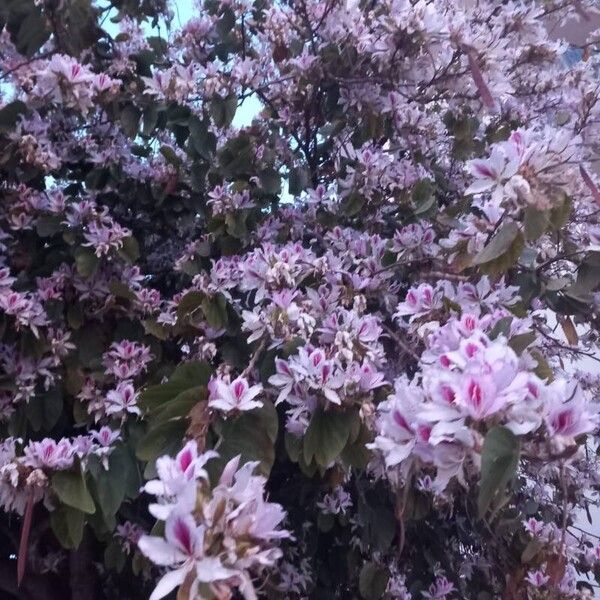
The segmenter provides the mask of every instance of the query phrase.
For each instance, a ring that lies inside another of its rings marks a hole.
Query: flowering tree
[[[0,407],[1,597],[43,600],[56,598],[301,599],[570,599],[584,597],[580,582],[600,575],[600,545],[590,523],[600,501],[597,349],[600,276],[600,195],[594,168],[600,114],[595,33],[584,46],[584,60],[568,67],[562,58],[567,46],[547,34],[555,22],[591,17],[593,0],[500,1],[422,0],[203,0],[182,27],[165,0],[4,0],[0,5]],[[262,107],[248,125],[233,125],[250,101]]]

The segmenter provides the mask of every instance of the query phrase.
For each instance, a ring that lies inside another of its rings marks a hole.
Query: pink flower
[[[145,371],[152,358],[149,347],[143,344],[126,340],[111,343],[110,350],[103,355],[103,363],[107,373],[121,380],[132,379]]]
[[[93,438],[100,446],[104,447],[108,447],[112,445],[117,441],[121,439],[121,434],[119,430],[113,430],[107,426],[103,426],[97,431],[92,430],[90,433]]]
[[[234,411],[246,411],[261,407],[263,405],[262,401],[253,399],[264,391],[260,384],[250,386],[245,378],[239,377],[232,382],[228,383],[221,379],[215,379],[214,385],[209,402],[209,407],[228,413]]]
[[[591,432],[596,428],[597,416],[588,410],[588,404],[580,387],[575,383],[568,383],[562,379],[553,383],[549,391],[551,396],[545,421],[549,431],[552,435],[571,440],[580,435]]]
[[[183,504],[190,502],[189,511],[193,508],[195,501],[195,492],[197,480],[208,480],[208,475],[203,466],[211,459],[219,455],[212,450],[199,455],[196,442],[190,441],[179,452],[174,459],[168,456],[164,456],[156,460],[156,467],[158,478],[147,482],[143,489],[147,493],[158,497],[159,503],[150,505],[150,512],[158,518],[165,519],[177,503],[180,497],[184,500]]]
[[[544,528],[544,522],[533,518],[531,518],[524,522],[524,527],[526,531],[535,537],[540,535]]]
[[[343,374],[340,372],[334,362],[328,359],[322,349],[309,349],[303,347],[298,350],[298,357],[294,364],[294,369],[304,380],[310,389],[320,392],[326,400],[334,404],[340,405],[342,401],[338,391],[343,386],[344,380]]]
[[[456,398],[456,403],[463,408],[470,416],[476,420],[482,420],[494,414],[504,408],[506,404],[505,398],[499,394],[491,378],[471,376],[466,379],[463,384],[461,389]]]
[[[413,223],[402,228],[394,233],[394,239],[393,250],[400,253],[410,251],[415,251],[424,254],[429,254],[435,252],[438,248],[434,243],[434,233],[433,228],[425,226],[420,223]]]
[[[116,389],[108,392],[106,398],[107,403],[106,410],[106,414],[111,415],[120,415],[131,414],[140,415],[141,411],[137,404],[138,393],[134,389],[133,385],[127,381],[123,381],[118,384]]]
[[[81,459],[82,459],[90,454],[94,448],[94,446],[92,438],[86,435],[80,435],[73,438],[72,443],[72,447],[75,454]]]
[[[430,284],[421,284],[415,288],[411,288],[407,294],[405,301],[398,304],[394,317],[397,318],[405,316],[410,316],[411,321],[416,318],[442,307],[442,295],[441,290],[435,289]]]
[[[280,358],[276,358],[275,363],[276,373],[269,378],[269,383],[276,387],[281,388],[280,392],[275,402],[276,405],[284,401],[289,395],[295,382],[295,377],[287,362]]]
[[[122,547],[125,553],[129,554],[133,548],[137,547],[139,541],[143,534],[143,530],[140,526],[129,521],[125,521],[124,523],[117,526],[116,531],[114,535],[121,540]]]
[[[382,386],[386,385],[385,377],[383,373],[377,371],[373,366],[368,363],[363,363],[357,370],[358,381],[361,391],[365,392],[369,392]]]
[[[44,468],[56,470],[63,470],[71,468],[73,464],[74,449],[70,441],[65,438],[61,439],[58,443],[54,440],[50,438],[46,438],[39,442],[31,441],[24,449],[24,458],[23,463],[27,466],[35,468]]]
[[[465,191],[466,194],[478,194],[484,192],[491,191],[494,199],[498,201],[502,198],[503,188],[503,184],[517,173],[520,162],[520,157],[512,145],[501,147],[497,145],[492,148],[491,156],[487,159],[479,159],[473,160],[468,163],[468,168],[470,172],[476,179]]]
[[[189,572],[196,570],[196,577],[201,577],[203,581],[213,581],[229,577],[236,572],[223,567],[218,558],[204,558],[204,544],[205,526],[196,524],[192,514],[171,514],[166,520],[165,529],[165,539],[156,536],[142,535],[139,540],[138,549],[156,565],[176,568],[167,572],[159,581],[151,595],[149,600],[159,600],[183,583]]]
[[[544,572],[540,570],[535,571],[529,571],[525,579],[534,587],[539,588],[545,586],[549,580],[549,576],[544,574]]]
[[[94,89],[97,93],[108,92],[112,92],[118,89],[121,83],[119,80],[112,79],[104,73],[100,73],[102,74],[95,75],[93,79],[93,85]]]
[[[419,412],[424,400],[422,391],[413,385],[409,385],[403,378],[396,381],[394,394],[390,395],[386,401],[381,403],[378,407],[379,416],[377,424],[377,435],[373,443],[367,446],[383,453],[386,466],[391,467],[398,465],[412,456],[412,460],[418,457],[425,460],[432,460],[432,451],[429,444],[432,427],[431,423],[420,416]]]
[[[445,600],[451,593],[455,591],[454,583],[448,581],[446,577],[438,577],[435,583],[430,586],[427,592],[421,592],[423,597],[429,600]]]

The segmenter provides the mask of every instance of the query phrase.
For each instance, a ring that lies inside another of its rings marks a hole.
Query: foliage
[[[599,104],[595,32],[585,44],[585,60],[566,66],[563,44],[549,37],[555,23],[588,16],[596,10],[592,1],[324,0],[199,0],[189,20],[180,24],[167,0],[0,0],[0,522],[5,555],[18,555],[19,598],[206,598],[492,599],[578,599],[577,581],[600,576],[600,547],[583,531],[600,504],[598,470],[598,307],[600,303],[600,194],[595,173]],[[15,597],[15,581],[0,574],[1,597]]]

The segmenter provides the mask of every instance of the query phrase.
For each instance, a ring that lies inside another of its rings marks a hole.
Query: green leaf
[[[61,231],[63,227],[61,218],[53,215],[41,215],[37,218],[36,225],[36,231],[40,237],[50,237]]]
[[[312,416],[303,441],[303,454],[305,462],[309,465],[313,457],[319,466],[328,467],[343,451],[350,437],[356,421],[359,417],[355,411],[349,410],[343,411],[318,409]]]
[[[525,349],[534,342],[537,338],[536,334],[532,331],[528,331],[521,334],[516,335],[510,338],[508,344],[518,355],[522,354]]]
[[[154,410],[177,397],[183,392],[191,388],[195,388],[201,386],[206,386],[212,373],[212,369],[206,362],[200,361],[190,361],[179,365],[174,371],[168,381],[165,383],[146,388],[141,395],[140,404],[147,410]]]
[[[55,388],[44,393],[37,394],[27,402],[27,416],[35,432],[42,430],[49,431],[56,425],[62,414],[63,406],[63,396],[60,389]]]
[[[371,432],[368,427],[361,423],[360,423],[360,429],[357,439],[346,445],[341,454],[341,459],[346,466],[361,470],[365,469],[371,458],[371,451],[365,446],[373,440]]]
[[[8,133],[14,129],[20,116],[25,114],[27,110],[26,105],[20,101],[14,101],[4,106],[0,111],[0,133]]]
[[[47,25],[47,20],[36,5],[29,13],[21,23],[16,37],[15,44],[19,52],[27,57],[32,57],[43,45],[50,38],[50,31]]]
[[[221,38],[226,38],[233,29],[235,25],[236,21],[236,17],[234,12],[231,8],[226,6],[223,10],[223,14],[216,24],[216,29],[218,33]]]
[[[159,115],[158,106],[153,103],[148,106],[144,109],[143,114],[142,134],[148,137],[152,134],[157,124]]]
[[[187,127],[191,114],[191,109],[185,106],[175,104],[171,104],[167,110],[167,124],[170,126],[174,125],[178,125]]]
[[[326,533],[330,531],[334,527],[336,519],[335,520],[335,515],[328,513],[319,513],[317,520],[317,525],[320,531]]]
[[[524,225],[525,239],[529,241],[534,241],[541,237],[547,230],[550,225],[550,216],[548,211],[542,211],[532,207],[526,207],[524,210]]]
[[[573,204],[572,199],[561,190],[559,190],[554,197],[553,208],[551,209],[549,219],[553,230],[558,231],[567,223],[571,213]]]
[[[203,158],[207,160],[211,159],[216,150],[217,142],[215,135],[209,131],[209,123],[205,120],[201,120],[196,116],[192,116],[189,120],[190,141],[195,151]]]
[[[171,147],[166,145],[162,145],[160,149],[161,154],[162,154],[168,163],[178,168],[181,164],[181,159]]]
[[[230,179],[243,178],[252,173],[255,156],[252,140],[247,133],[241,133],[239,136],[228,141],[218,154],[220,172],[223,177]]]
[[[158,322],[156,318],[151,318],[142,321],[145,333],[163,341],[168,339],[169,335],[169,330],[166,326]]]
[[[139,403],[142,408],[147,411],[154,410],[173,399],[192,386],[188,381],[170,381],[166,383],[148,387],[141,394]]]
[[[140,255],[140,250],[138,242],[134,236],[130,236],[123,239],[123,243],[122,247],[119,252],[120,255],[125,258],[128,262],[133,263],[139,259]]]
[[[239,239],[244,239],[248,233],[248,229],[246,223],[249,211],[245,210],[229,213],[226,215],[225,220],[227,231],[232,237]]]
[[[105,349],[106,342],[105,338],[106,332],[99,323],[93,322],[85,325],[75,331],[73,337],[73,343],[76,345],[78,357],[83,366],[90,368],[99,368],[102,363],[102,356]]]
[[[542,541],[538,538],[533,538],[535,539],[530,540],[521,555],[521,563],[524,564],[529,562],[534,559],[539,552],[543,549],[544,545]]]
[[[242,458],[240,464],[251,461],[259,461],[261,473],[268,477],[275,459],[275,443],[277,439],[279,424],[277,412],[273,404],[267,400],[263,400],[263,406],[241,414],[237,417],[220,422],[215,427],[221,439],[218,449],[220,456],[220,460],[214,462],[213,468],[222,467],[226,461],[240,454]]]
[[[66,505],[61,505],[50,514],[50,521],[52,529],[57,539],[64,548],[73,549],[77,548],[81,542],[83,535],[84,522],[85,516],[83,512]]]
[[[293,196],[297,196],[308,187],[309,183],[309,175],[306,169],[302,167],[298,167],[290,170],[289,175],[288,192]]]
[[[577,271],[577,278],[574,284],[568,287],[565,293],[573,298],[584,301],[588,301],[590,293],[596,290],[600,285],[600,266],[593,263],[595,259],[593,256],[590,262],[584,261],[579,267]]]
[[[134,293],[128,286],[128,285],[120,281],[112,281],[108,286],[109,290],[111,294],[118,298],[122,298],[130,301],[135,299],[136,297]]]
[[[120,507],[125,498],[127,482],[128,477],[130,473],[131,462],[127,454],[127,450],[120,444],[111,453],[109,458],[108,471],[101,465],[94,479],[94,493],[101,511],[105,517],[111,517],[115,515]]]
[[[206,386],[212,374],[212,368],[206,361],[190,361],[178,365],[171,376],[168,382],[181,383],[185,383],[188,387],[201,386]]]
[[[434,206],[436,201],[433,184],[429,179],[422,179],[413,186],[412,193],[412,200],[415,207],[414,212],[417,216],[426,213]]]
[[[220,329],[228,325],[227,302],[225,296],[219,293],[218,293],[211,297],[205,297],[201,305],[205,318],[210,326],[216,329]]]
[[[128,104],[121,110],[120,119],[122,128],[126,136],[132,139],[136,137],[138,130],[141,116],[141,112],[137,107],[132,104]]]
[[[489,334],[490,339],[494,340],[500,335],[507,337],[510,331],[510,327],[512,323],[513,319],[511,316],[501,318],[492,329]]]
[[[259,175],[260,183],[263,190],[268,194],[276,196],[280,193],[281,189],[281,178],[278,172],[274,169],[266,169],[261,171]]]
[[[85,278],[89,278],[97,269],[100,263],[100,259],[96,256],[92,250],[88,248],[79,247],[75,252],[75,263],[78,274]]]
[[[105,187],[108,183],[110,179],[110,169],[103,167],[98,167],[90,171],[85,178],[85,184],[87,188],[92,189],[101,189]],[[68,232],[63,233],[63,236],[73,232]],[[74,242],[68,242],[71,244]]]
[[[186,293],[181,299],[178,304],[177,311],[177,317],[182,318],[188,316],[194,316],[189,314],[196,312],[200,307],[205,297],[205,294],[201,292],[192,290]]]
[[[180,449],[187,426],[186,421],[167,421],[152,428],[144,435],[138,443],[136,449],[136,455],[140,460],[149,462],[164,454],[174,455]]]
[[[168,47],[167,41],[163,38],[158,36],[150,36],[145,39],[158,57],[167,53]]]
[[[524,246],[524,237],[517,224],[513,222],[503,225],[492,239],[472,260],[472,265],[480,265],[481,271],[491,275],[498,275],[506,271],[515,265],[522,253]]]
[[[478,265],[490,262],[498,258],[507,252],[520,234],[519,226],[513,221],[502,226],[487,245],[474,257],[473,264]]]
[[[65,31],[68,31],[68,35],[64,36],[62,42],[64,46],[68,49],[68,53],[74,56],[78,56],[82,54],[84,50],[94,45],[97,53],[102,48],[101,44],[96,45],[102,32],[96,23],[97,13],[94,4],[91,0],[69,0],[69,2],[64,4],[66,10],[61,12],[62,25]]]
[[[107,570],[113,570],[119,573],[122,571],[126,564],[127,558],[119,542],[114,538],[106,547],[104,553],[104,565]]]
[[[93,499],[87,487],[83,474],[80,469],[76,471],[57,471],[52,478],[52,488],[62,503],[86,513],[91,514],[95,513],[95,507]]]
[[[389,578],[389,573],[386,567],[380,566],[374,563],[368,562],[362,566],[359,578],[359,590],[361,595],[364,600],[380,600],[383,596],[386,590]]]
[[[375,549],[386,553],[390,548],[397,531],[397,520],[392,509],[387,501],[387,497],[379,491],[373,490],[369,497],[359,498],[358,505],[360,519],[364,526],[361,533],[364,542]]]
[[[284,443],[288,456],[292,462],[296,463],[299,459],[300,455],[302,451],[302,439],[288,432],[285,432],[284,439]]]
[[[198,386],[186,390],[182,392],[174,398],[151,413],[150,418],[153,427],[159,423],[178,419],[187,418],[192,408],[199,402],[206,400],[207,396],[206,387],[202,386]]]
[[[131,144],[131,154],[137,157],[145,158],[149,157],[153,150],[148,146],[144,146],[139,144]]]
[[[365,204],[365,197],[357,191],[354,191],[342,201],[342,209],[344,214],[349,217],[357,215],[362,209]]]
[[[566,277],[561,277],[553,279],[548,279],[545,283],[545,289],[548,291],[559,291],[565,288],[569,284],[571,280]]]
[[[236,95],[232,94],[223,99],[219,95],[214,96],[210,103],[209,110],[214,123],[219,128],[225,128],[229,126],[234,119],[237,108],[237,99]]]
[[[507,485],[515,475],[518,467],[520,454],[520,443],[518,438],[508,429],[502,426],[494,426],[485,436],[482,453],[481,477],[478,501],[478,509],[480,518],[484,516],[492,502],[499,492],[503,491]]]
[[[553,380],[554,374],[545,357],[537,350],[535,349],[530,352],[535,361],[536,359],[537,366],[534,371],[537,376],[541,379],[546,380],[550,382]]]

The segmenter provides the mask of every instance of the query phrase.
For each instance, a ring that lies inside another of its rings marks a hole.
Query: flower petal
[[[159,600],[164,597],[177,587],[181,585],[184,581],[188,571],[190,570],[188,566],[185,568],[181,568],[167,573],[160,579],[156,587],[148,600]]]
[[[141,552],[154,563],[160,566],[168,566],[176,564],[185,559],[181,552],[162,538],[155,536],[143,535],[138,542],[138,546]]]

